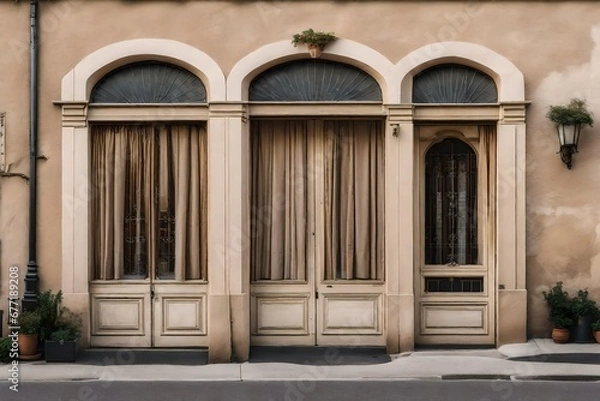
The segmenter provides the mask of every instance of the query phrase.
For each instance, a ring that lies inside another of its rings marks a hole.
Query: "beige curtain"
[[[384,202],[383,181],[383,146],[382,123],[375,121],[254,120],[252,124],[252,229],[251,268],[253,280],[306,280],[307,262],[316,255],[309,255],[308,240],[313,235],[311,226],[320,227],[314,232],[315,250],[322,250],[325,279],[331,280],[340,279],[383,279],[384,246],[383,237]],[[315,224],[314,206],[325,221],[321,224]]]
[[[118,125],[114,126],[93,126],[92,131],[92,181],[93,185],[92,210],[92,247],[95,279],[105,280],[154,276],[179,279],[206,279],[206,215],[207,211],[206,192],[207,179],[206,156],[207,136],[204,126],[149,126]]]
[[[486,159],[487,179],[487,229],[485,234],[488,246],[493,248],[496,243],[496,184],[497,180],[496,177],[497,171],[496,167],[497,161],[496,157],[497,151],[497,129],[495,125],[483,125],[478,127],[481,146],[481,152],[485,152]],[[487,263],[489,261],[480,260],[480,263]],[[495,252],[491,252],[492,258],[494,258]]]
[[[325,275],[326,280],[340,279],[345,280],[359,279],[370,280],[383,280],[384,262],[384,151],[382,123],[376,121],[326,121],[323,129],[324,141],[323,157],[324,161],[324,195],[325,217],[324,227]]]
[[[303,121],[253,121],[251,138],[252,156],[252,237],[251,256],[252,280],[306,280],[307,225],[307,123]]]

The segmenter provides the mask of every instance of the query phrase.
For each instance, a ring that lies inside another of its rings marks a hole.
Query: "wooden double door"
[[[383,150],[383,122],[378,120],[324,119],[296,120],[253,120],[251,125],[252,172],[251,299],[251,345],[385,345],[384,337]]]

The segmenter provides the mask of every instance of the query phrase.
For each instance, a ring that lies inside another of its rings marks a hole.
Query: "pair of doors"
[[[92,280],[90,284],[91,320],[91,346],[161,347],[198,346],[207,345],[207,287],[206,276],[207,254],[206,238],[207,138],[205,124],[145,124],[94,125],[91,129],[91,184],[94,191],[90,194],[91,244]]]
[[[252,170],[251,345],[385,345],[384,326],[383,161],[383,123],[377,120],[253,120],[251,127]]]

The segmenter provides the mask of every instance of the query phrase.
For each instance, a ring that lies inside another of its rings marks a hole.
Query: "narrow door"
[[[452,127],[420,127],[420,208],[421,226],[420,237],[421,249],[415,285],[419,298],[416,307],[416,342],[423,344],[494,344],[494,307],[495,295],[494,282],[494,209],[493,172],[491,168],[495,150],[493,145],[494,129],[488,126]]]

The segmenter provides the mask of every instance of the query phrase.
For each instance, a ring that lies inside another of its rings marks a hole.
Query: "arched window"
[[[311,59],[288,62],[271,68],[261,74],[253,80],[250,86],[249,99],[255,101],[290,102],[318,101],[382,101],[382,93],[377,81],[367,73],[354,66],[332,61]]]
[[[455,265],[478,264],[477,183],[477,156],[470,146],[457,138],[447,138],[431,147],[426,154],[425,161],[426,186],[425,191],[425,263],[441,265],[446,264]]]
[[[198,77],[183,68],[174,65],[152,61],[145,61],[126,65],[111,72],[99,81],[92,90],[91,103],[206,103],[206,91],[204,85]]]
[[[484,73],[476,69],[467,66],[455,64],[442,64],[427,69],[416,75],[413,81],[413,103],[497,103],[498,99],[498,94],[496,85],[492,78]]]

